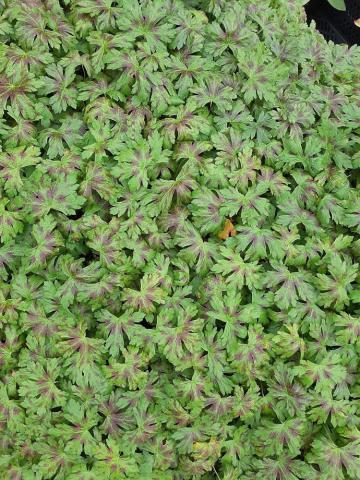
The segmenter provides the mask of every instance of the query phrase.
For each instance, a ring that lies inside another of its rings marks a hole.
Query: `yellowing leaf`
[[[218,233],[218,237],[223,240],[227,239],[230,236],[235,236],[236,234],[237,233],[235,228],[231,221],[232,220],[226,219],[225,224],[223,230]]]

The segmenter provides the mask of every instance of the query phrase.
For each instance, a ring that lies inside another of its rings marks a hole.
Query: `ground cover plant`
[[[329,44],[305,20],[301,0],[186,1],[82,0],[0,0],[0,150],[0,478],[7,480],[189,480],[327,480],[360,479],[359,270],[360,245],[359,142],[360,101],[359,48]]]

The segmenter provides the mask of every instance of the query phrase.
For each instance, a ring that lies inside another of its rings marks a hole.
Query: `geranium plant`
[[[6,480],[317,480],[360,480],[360,307],[360,195],[359,190],[360,48],[328,44],[312,25],[307,25],[301,0],[0,0],[0,191],[0,477]]]

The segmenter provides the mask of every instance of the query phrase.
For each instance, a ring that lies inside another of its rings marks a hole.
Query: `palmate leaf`
[[[164,44],[168,43],[172,38],[174,34],[171,17],[167,17],[167,9],[162,8],[162,3],[156,0],[149,6],[140,4],[137,0],[131,0],[126,6],[124,13],[118,21],[117,26],[121,32],[125,32],[130,39],[134,40],[139,37],[143,36],[151,48],[164,48]]]
[[[189,103],[197,106],[198,107],[202,107],[206,105],[210,105],[210,107],[214,105],[219,108],[220,111],[223,111],[227,109],[231,106],[231,101],[237,97],[230,87],[224,86],[217,80],[206,80],[203,83],[198,84],[200,86],[190,89],[194,96],[190,98]]]
[[[273,337],[273,341],[276,345],[274,349],[277,355],[284,358],[293,356],[299,351],[302,357],[304,354],[305,348],[305,344],[304,340],[300,336],[298,331],[298,327],[296,324],[290,325],[285,326],[284,330],[279,330],[275,336]]]
[[[206,115],[201,111],[197,111],[196,106],[189,103],[184,106],[182,104],[178,107],[170,107],[167,112],[167,116],[161,121],[161,134],[165,137],[166,145],[170,144],[174,144],[176,139],[183,140],[197,140],[200,134],[207,134],[211,131],[210,122]]]
[[[275,90],[276,80],[280,80],[281,76],[287,74],[287,68],[283,65],[275,65],[273,64],[270,66],[266,64],[266,56],[261,45],[257,45],[251,58],[246,58],[242,49],[237,50],[236,55],[238,62],[240,72],[244,74],[245,78],[242,89],[243,96],[246,104],[250,104],[255,98],[261,99],[271,102],[275,99]]]
[[[169,71],[170,77],[174,82],[176,88],[177,88],[179,97],[183,98],[188,96],[191,89],[196,82],[203,80],[207,77],[207,72],[211,71],[215,66],[214,62],[210,59],[205,60],[197,55],[192,55],[184,57],[181,55],[177,55],[169,58]],[[199,19],[185,12],[186,18],[175,18],[175,22],[179,22],[179,26],[176,42],[181,42],[180,38],[182,35],[179,30],[183,29],[187,30],[186,21],[202,24],[204,21],[199,10]],[[189,25],[188,29],[190,30],[188,40],[190,35],[195,37],[195,39],[201,41],[202,37],[201,31],[193,30]]]
[[[3,279],[7,279],[8,275],[8,269],[12,270],[17,261],[23,254],[21,247],[13,242],[7,242],[0,247],[0,275]]]
[[[272,447],[274,447],[276,455],[280,455],[285,451],[289,451],[290,455],[295,457],[299,454],[302,443],[304,432],[304,420],[297,418],[288,420],[283,423],[273,423],[270,421],[266,421],[259,429],[257,433],[260,445],[265,448],[268,454],[273,454]]]
[[[0,77],[0,111],[2,114],[11,106],[12,111],[17,115],[19,115],[27,119],[33,119],[35,116],[35,111],[31,95],[43,86],[43,81],[30,73],[25,73],[23,69],[17,69],[9,75],[2,74]]]
[[[358,273],[358,264],[352,264],[348,258],[343,261],[339,254],[334,254],[331,259],[328,268],[330,275],[320,274],[317,275],[317,282],[319,290],[322,292],[320,301],[322,305],[327,306],[333,304],[335,309],[339,310],[345,305],[349,305],[349,294],[352,290],[352,282],[354,282]]]
[[[350,204],[346,214],[344,224],[350,227],[356,228],[356,232],[360,230],[360,202],[355,200],[355,202]]]
[[[156,188],[159,192],[156,202],[159,207],[160,211],[168,211],[173,203],[181,204],[190,201],[191,193],[195,189],[197,185],[195,180],[183,169],[174,180],[158,180],[155,184]]]
[[[349,403],[351,402],[344,400],[335,400],[329,396],[321,397],[318,402],[314,402],[310,411],[309,414],[312,420],[320,424],[323,424],[330,420],[331,424],[335,427],[339,427],[351,424],[353,420],[355,412],[354,406]]]
[[[110,362],[106,372],[107,376],[114,386],[121,387],[127,387],[131,390],[136,390],[147,378],[147,373],[145,369],[146,363],[146,358],[145,354],[139,352],[137,348],[133,348],[129,349],[122,349],[122,355],[125,359],[119,362],[115,361]]]
[[[319,230],[319,224],[318,220],[314,214],[310,211],[306,209],[301,207],[297,201],[293,198],[291,194],[287,192],[282,198],[279,204],[279,213],[278,220],[279,224],[291,228],[303,225],[308,232],[315,232]]]
[[[341,479],[345,479],[344,470],[351,477],[355,479],[359,478],[359,472],[360,462],[359,457],[360,453],[358,441],[351,442],[343,446],[339,446],[330,439],[322,437],[314,441],[313,450],[309,453],[308,458],[310,462],[319,465],[322,473],[327,475],[330,480],[337,478]]]
[[[83,181],[80,186],[80,191],[84,197],[92,197],[97,194],[102,198],[106,200],[110,200],[114,195],[114,181],[110,176],[108,171],[102,166],[93,162],[89,162],[86,168],[86,175]]]
[[[30,203],[30,207],[33,214],[38,217],[48,214],[51,210],[62,212],[63,214],[72,215],[84,204],[85,199],[77,194],[78,185],[75,176],[70,176],[59,178],[56,182],[46,179],[45,186],[41,185],[41,175],[38,179],[34,178],[36,187],[26,195],[24,195],[26,200]]]
[[[113,131],[109,122],[103,122],[98,120],[94,120],[87,133],[85,138],[86,140],[86,144],[83,149],[82,156],[85,159],[89,159],[93,157],[98,162],[106,158],[109,153],[114,153],[114,147],[117,143],[116,141],[114,146],[113,137],[115,132]]]
[[[245,262],[240,255],[234,252],[230,249],[226,247],[221,247],[220,252],[223,259],[219,259],[212,269],[214,272],[223,274],[226,278],[226,281],[231,285],[240,289],[245,285],[252,289],[253,288],[261,288],[262,284],[261,273],[261,266],[256,262]]]
[[[41,451],[41,460],[37,466],[37,470],[40,475],[48,475],[48,476],[57,474],[62,475],[70,469],[78,461],[76,453],[69,451],[65,451],[65,446],[62,440],[59,443],[62,447],[61,451],[57,452],[56,447],[57,443],[53,441],[41,444],[38,447],[40,453]]]
[[[194,221],[195,226],[199,228],[201,233],[216,232],[220,227],[223,221],[223,217],[220,214],[219,210],[222,203],[222,199],[209,189],[202,189],[204,190],[197,189],[192,196],[192,201],[190,207]]]
[[[274,404],[274,410],[278,418],[282,421],[288,417],[302,416],[309,404],[312,398],[311,394],[295,379],[295,373],[291,367],[279,362],[274,366],[272,379],[269,383],[269,395],[271,403]]]
[[[50,159],[52,159],[58,156],[62,156],[65,152],[67,146],[68,147],[75,150],[74,146],[80,141],[81,137],[79,131],[83,125],[81,119],[71,116],[61,119],[61,123],[54,128],[47,128],[41,131],[39,137],[39,142],[42,147],[48,146],[47,153]]]
[[[293,458],[287,453],[284,454],[274,459],[269,457],[258,463],[260,470],[255,479],[264,479],[269,480],[275,478],[279,480],[294,480],[316,478],[316,471],[303,461]]]
[[[223,323],[223,329],[219,332],[222,343],[230,347],[236,337],[245,338],[247,334],[247,325],[257,320],[261,315],[261,308],[254,304],[241,305],[241,296],[238,289],[232,287],[221,297],[217,297],[210,299],[211,309],[207,312],[207,316],[212,319],[219,321]]]
[[[225,216],[234,217],[240,210],[240,216],[243,223],[248,225],[258,222],[262,216],[262,218],[267,216],[269,212],[270,206],[269,200],[261,195],[264,193],[264,188],[260,185],[253,188],[249,188],[244,195],[235,188],[231,188],[220,190],[220,194],[224,199],[220,208],[220,213]]]
[[[347,373],[345,368],[341,365],[337,354],[332,355],[328,354],[320,363],[316,364],[310,361],[303,360],[299,366],[294,368],[296,372],[302,379],[305,386],[309,386],[315,383],[315,391],[325,391],[333,388],[337,384],[345,380]]]
[[[143,321],[144,315],[142,312],[125,311],[119,318],[106,310],[98,313],[98,320],[105,325],[103,329],[107,337],[105,345],[111,356],[117,356],[125,346],[125,341],[130,338],[131,338],[132,332],[136,330],[136,323]]]
[[[24,168],[36,165],[41,161],[40,154],[40,150],[36,147],[22,147],[24,146],[0,153],[0,177],[4,183],[5,189],[11,192],[15,190],[19,191],[23,185],[22,174]]]
[[[96,426],[100,418],[94,409],[88,409],[86,412],[83,405],[72,399],[67,404],[64,409],[64,417],[68,423],[59,424],[54,427],[51,432],[55,437],[62,438],[68,442],[66,446],[65,451],[71,452],[79,455],[83,451],[88,454],[93,454],[94,451],[98,442],[96,438],[92,434],[91,429]]]
[[[276,287],[275,298],[277,305],[281,308],[289,308],[289,306],[295,306],[299,298],[300,299],[306,301],[311,301],[315,296],[315,290],[311,283],[311,276],[305,271],[292,272],[280,264],[272,263],[274,271],[271,271],[266,274],[266,281],[269,287]]]
[[[40,364],[30,364],[26,369],[22,369],[19,373],[19,379],[22,379],[22,385],[19,391],[22,406],[30,411],[33,410],[44,413],[50,408],[55,408],[60,406],[64,406],[66,399],[65,394],[56,385],[56,383],[61,371],[59,363],[56,359],[52,359],[48,363],[45,368]]]
[[[99,2],[92,0],[81,0],[77,7],[80,13],[89,15],[96,18],[96,22],[98,26],[101,30],[105,28],[114,27],[117,19],[120,13],[119,8],[112,5],[112,0],[102,0]]]
[[[175,240],[181,248],[180,255],[183,258],[191,265],[195,266],[197,272],[208,271],[213,264],[215,258],[219,255],[215,244],[204,241],[198,231],[190,224],[186,223],[183,230],[178,232],[177,238]]]
[[[158,341],[169,361],[176,365],[180,365],[185,356],[188,351],[193,353],[201,348],[201,344],[199,335],[204,322],[200,319],[196,319],[197,310],[191,304],[178,312],[170,309],[168,317],[162,316],[159,320],[159,337]]]
[[[21,215],[17,212],[11,210],[12,206],[8,199],[4,198],[3,200],[0,200],[0,240],[4,243],[6,243],[13,238],[19,233],[23,231],[23,225],[21,219]]]
[[[217,157],[218,163],[223,163],[227,166],[238,166],[240,162],[238,158],[239,155],[242,151],[245,143],[237,131],[232,128],[228,128],[224,131],[227,133],[216,133],[212,135],[211,139],[213,144],[217,151]]]
[[[234,244],[236,245],[236,249],[242,252],[246,252],[245,256],[245,260],[250,259],[266,258],[269,254],[274,258],[282,258],[285,254],[282,243],[279,238],[278,239],[272,230],[261,228],[254,226],[249,227],[237,227],[237,235]]]
[[[45,216],[40,219],[38,224],[34,225],[33,231],[32,233],[36,242],[36,246],[32,250],[30,261],[31,268],[38,267],[42,265],[53,255],[58,251],[59,247],[63,245],[63,240],[61,234],[56,230],[56,223],[51,216]]]
[[[69,106],[76,109],[76,91],[72,84],[75,77],[73,70],[69,69],[64,69],[60,66],[51,65],[46,68],[47,77],[42,77],[43,85],[42,90],[45,95],[51,93],[53,94],[50,99],[50,104],[56,114],[66,110]]]
[[[109,440],[106,445],[100,445],[95,453],[95,457],[97,460],[92,470],[95,476],[97,475],[112,479],[117,477],[130,478],[134,478],[139,472],[138,466],[135,458],[121,455],[119,446],[115,441]]]
[[[151,178],[156,175],[156,171],[163,165],[167,163],[170,151],[162,148],[163,142],[159,135],[155,134],[147,143],[143,138],[139,138],[134,141],[129,141],[125,144],[119,146],[116,158],[118,165],[112,169],[112,174],[116,177],[121,177],[122,181],[126,180],[131,191],[135,191],[142,187],[146,188]]]
[[[344,312],[343,311],[340,315],[336,315],[334,319],[336,324],[339,328],[336,333],[338,340],[342,343],[356,343],[359,341],[359,337],[358,333],[360,330],[360,319]]]
[[[155,305],[164,303],[167,295],[165,290],[160,287],[161,280],[157,274],[145,274],[141,280],[140,285],[140,290],[129,289],[125,289],[123,296],[125,302],[129,307],[146,312],[150,312],[155,310]]]
[[[269,356],[267,351],[269,347],[269,338],[263,331],[262,327],[258,325],[249,327],[247,341],[244,343],[237,342],[229,348],[233,368],[247,379],[250,385],[255,378],[261,379],[264,375]]]

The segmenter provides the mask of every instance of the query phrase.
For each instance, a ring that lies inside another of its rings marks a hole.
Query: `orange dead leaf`
[[[355,20],[354,19],[354,24],[358,27],[360,28],[360,18],[359,18]]]
[[[231,221],[232,220],[227,219],[226,218],[225,223],[223,230],[218,233],[218,237],[223,240],[227,239],[230,236],[235,236],[236,234],[237,233],[235,228]]]

